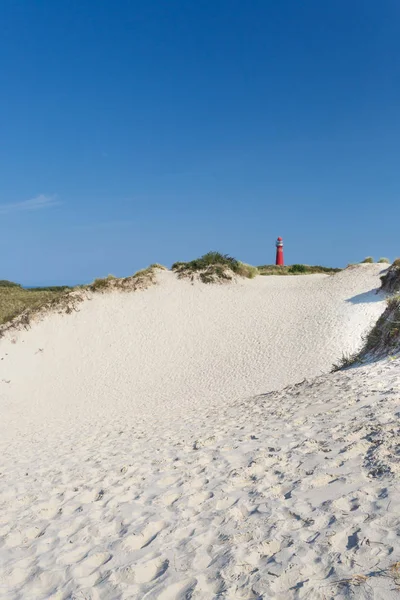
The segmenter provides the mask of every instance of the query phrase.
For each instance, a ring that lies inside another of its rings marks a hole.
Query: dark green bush
[[[293,264],[289,269],[289,273],[295,274],[300,273],[305,273],[307,272],[307,268],[305,265],[301,264]]]

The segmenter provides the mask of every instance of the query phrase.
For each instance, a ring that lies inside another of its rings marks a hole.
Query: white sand
[[[96,295],[71,316],[51,315],[28,330],[15,333],[0,341],[0,597],[10,599],[78,599],[347,598],[390,598],[396,583],[385,573],[347,585],[338,583],[342,578],[370,574],[400,561],[400,507],[396,501],[398,464],[397,427],[400,398],[400,370],[397,361],[387,361],[343,373],[324,375],[314,381],[259,397],[254,396],[328,372],[333,362],[360,345],[361,337],[385,308],[384,298],[374,292],[379,285],[379,265],[364,265],[333,276],[268,277],[221,286],[178,281],[172,273],[159,273],[159,284],[143,292]]]

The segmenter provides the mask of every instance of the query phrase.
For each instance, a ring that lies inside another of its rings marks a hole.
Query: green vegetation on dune
[[[295,275],[318,274],[333,274],[341,271],[343,269],[337,268],[325,267],[317,265],[316,266],[299,264],[292,265],[285,266],[267,265],[262,265],[257,268],[260,275],[268,276],[271,275]]]
[[[188,262],[177,262],[172,265],[172,270],[177,273],[179,278],[189,278],[193,280],[196,274],[203,283],[211,283],[219,281],[231,281],[234,275],[249,278],[254,278],[258,273],[258,268],[241,262],[227,254],[223,254],[215,251],[210,251],[199,258]]]
[[[55,310],[62,312],[71,312],[83,298],[86,292],[101,293],[112,290],[131,291],[139,289],[145,289],[156,282],[156,270],[166,268],[159,264],[152,264],[147,268],[139,271],[130,277],[120,278],[110,275],[104,278],[97,278],[91,284],[72,287],[66,286],[51,286],[26,289],[19,284],[5,280],[0,280],[0,325],[10,324],[11,328],[19,324],[28,325],[32,315],[40,311]],[[196,276],[204,283],[231,281],[234,276],[252,279],[258,275],[294,275],[321,273],[334,273],[341,270],[318,266],[296,265],[281,267],[273,265],[265,265],[258,268],[240,261],[228,255],[213,251],[205,254],[199,258],[188,262],[177,262],[172,265],[172,270],[181,278],[189,278],[193,280]]]
[[[54,286],[26,289],[19,285],[12,282],[2,281],[0,285],[0,326],[8,323],[17,318],[18,323],[27,326],[32,315],[40,311],[55,310],[70,313],[84,296],[84,292],[103,292],[114,289],[125,291],[133,291],[137,289],[144,289],[155,282],[155,269],[166,269],[162,265],[154,264],[149,267],[140,271],[131,276],[124,278],[117,278],[111,274],[105,278],[99,278],[89,285],[82,285],[71,288],[67,286]]]
[[[0,280],[0,287],[5,287],[9,288],[11,287],[15,288],[16,287],[20,288],[23,287],[19,284],[6,280]]]
[[[29,289],[25,289],[19,286],[0,286],[0,324],[3,324],[11,320],[27,310],[36,310],[45,305],[53,302],[62,297],[66,293],[63,291],[56,291]]]

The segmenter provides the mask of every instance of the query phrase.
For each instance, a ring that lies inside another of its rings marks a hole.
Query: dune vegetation
[[[258,269],[254,266],[243,263],[232,257],[227,254],[223,254],[215,251],[211,251],[198,258],[188,262],[177,262],[172,265],[172,271],[176,272],[179,278],[189,278],[193,280],[196,276],[204,283],[210,283],[218,281],[230,281],[235,275],[252,279],[258,274]]]
[[[262,265],[257,267],[259,274],[264,276],[275,275],[296,275],[319,274],[333,274],[341,271],[343,269],[337,268],[333,268],[316,265],[316,266],[300,264],[295,264],[291,265],[284,266],[270,265]]]
[[[137,289],[144,289],[155,283],[156,269],[166,269],[162,265],[154,264],[147,268],[139,271],[133,275],[125,278],[118,278],[112,275],[102,278],[95,279],[91,284],[75,286],[71,288],[66,286],[52,286],[27,289],[18,284],[4,280],[0,282],[0,326],[9,323],[15,319],[15,326],[21,325],[28,326],[32,315],[42,311],[53,310],[70,313],[84,297],[86,292],[103,292],[112,290],[133,291]]]
[[[6,323],[27,310],[34,311],[45,305],[51,305],[63,297],[66,293],[67,288],[44,288],[26,289],[19,285],[11,282],[9,285],[0,284],[0,324]]]
[[[139,289],[144,289],[156,282],[156,270],[166,268],[159,264],[153,264],[145,269],[138,271],[134,275],[122,278],[118,278],[112,275],[102,278],[96,278],[92,283],[70,287],[66,286],[51,286],[28,289],[15,282],[0,279],[0,326],[11,322],[16,319],[15,325],[20,324],[28,325],[32,315],[42,310],[58,310],[62,312],[71,312],[84,297],[86,292],[93,293],[102,293],[113,290],[132,291]],[[186,262],[177,262],[173,264],[171,269],[180,278],[197,279],[204,283],[230,282],[236,277],[241,277],[251,279],[259,275],[284,275],[333,274],[342,269],[296,264],[289,266],[264,265],[257,267],[244,263],[229,255],[215,251],[211,251],[196,259]]]
[[[341,369],[355,365],[364,363],[372,358],[376,358],[396,352],[400,351],[400,259],[396,259],[393,263],[381,277],[381,291],[385,292],[392,295],[387,299],[387,307],[376,323],[365,337],[363,345],[360,351],[350,355],[344,355],[340,361],[333,366],[333,371],[337,371]]]

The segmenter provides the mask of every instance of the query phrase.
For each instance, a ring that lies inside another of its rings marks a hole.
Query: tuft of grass
[[[188,262],[177,262],[172,265],[172,270],[181,278],[190,278],[192,281],[197,275],[203,283],[230,281],[235,274],[242,277],[253,278],[258,274],[257,268],[241,262],[227,254],[223,254],[215,251],[210,251],[199,258]]]
[[[378,261],[378,263],[385,263],[389,264],[390,263],[389,259],[385,257],[381,257]]]
[[[352,355],[344,356],[337,364],[333,365],[332,371],[337,371],[357,364],[361,364],[372,357],[378,357],[387,355],[400,348],[400,296],[395,296],[387,300],[387,308],[364,339],[363,347],[360,351]]]
[[[373,257],[369,257],[371,256],[367,257],[362,261],[361,260],[361,264],[367,264],[374,263],[374,261]]]
[[[117,278],[113,275],[109,274],[106,278],[97,278],[88,286],[91,291],[102,291],[110,287],[110,286]]]
[[[259,274],[264,276],[277,275],[292,275],[315,274],[334,274],[341,271],[343,269],[337,268],[325,267],[318,265],[313,266],[309,265],[304,265],[296,264],[291,266],[263,265],[257,267]]]

